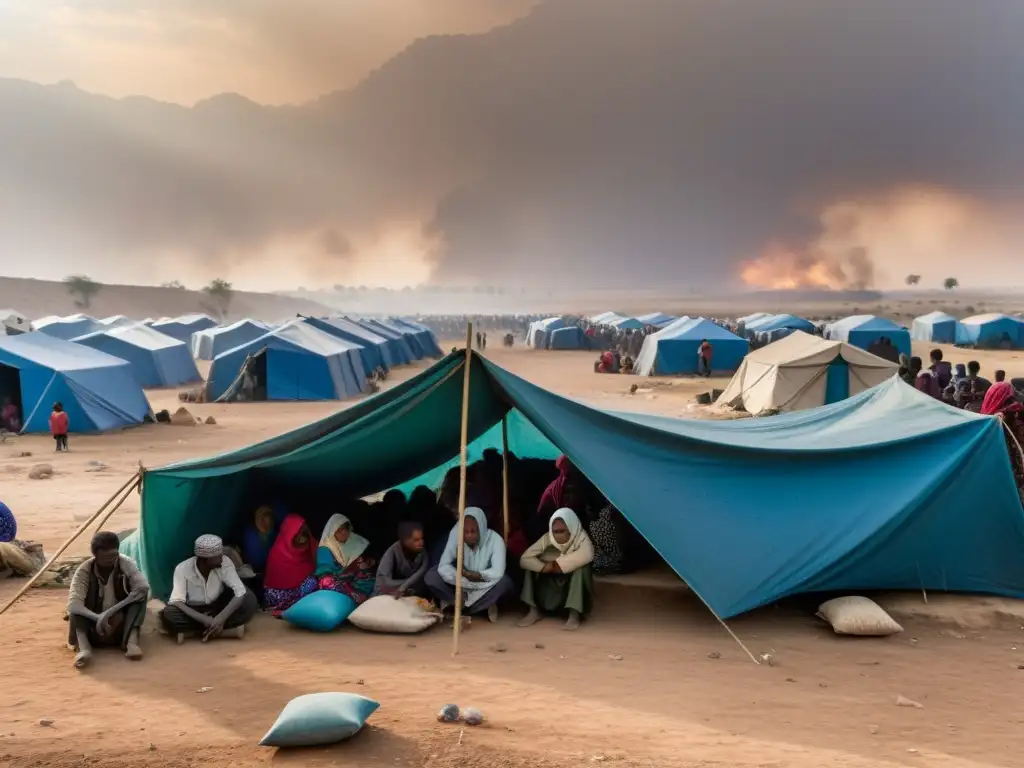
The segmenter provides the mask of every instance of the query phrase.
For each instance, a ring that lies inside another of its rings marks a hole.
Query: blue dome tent
[[[940,311],[935,311],[914,319],[911,326],[911,336],[913,340],[940,343],[955,343],[957,320],[952,316]]]
[[[355,396],[367,390],[367,382],[359,347],[296,319],[254,340],[220,354],[213,361],[207,383],[207,400],[214,401],[232,391],[246,364],[251,358],[258,400],[340,400]]]
[[[0,336],[0,398],[9,397],[20,407],[24,432],[46,432],[49,428],[49,418],[54,402],[61,402],[69,418],[69,427],[72,432],[101,432],[141,424],[151,413],[151,408],[129,364],[123,360],[85,346],[37,332],[12,336]]]
[[[646,324],[639,319],[632,317],[620,317],[607,324],[619,330],[642,330]]]
[[[741,317],[736,320],[737,324],[742,324],[746,326],[769,317],[773,316],[773,313],[763,312],[758,312],[745,316]]]
[[[419,343],[424,352],[424,356],[438,358],[442,357],[443,355],[439,342],[434,332],[424,325],[411,320],[400,318],[392,318],[391,323],[394,327],[407,329],[416,339]]]
[[[834,341],[842,341],[856,347],[867,350],[876,342],[885,337],[889,338],[893,346],[902,354],[912,355],[910,334],[906,329],[887,319],[869,315],[856,315],[840,320],[827,326],[825,338]]]
[[[516,376],[479,355],[473,355],[467,406],[469,457],[502,445],[501,420],[508,416],[508,449],[520,457],[550,458],[562,452],[587,477],[599,479],[602,493],[717,616],[726,619],[793,595],[826,592],[857,595],[866,590],[958,591],[1024,598],[1024,518],[1001,425],[998,420],[947,407],[893,378],[833,405],[768,418],[727,421],[680,419],[600,410],[551,393]],[[140,527],[121,547],[135,556],[159,599],[169,595],[174,566],[191,554],[197,534],[232,535],[250,514],[253,487],[296,489],[313,498],[359,498],[433,477],[459,455],[464,353],[452,354],[410,380],[312,424],[234,452],[148,470],[142,488]],[[802,500],[822,500],[811,515]]]
[[[652,326],[660,329],[676,321],[679,318],[660,312],[654,312],[636,317],[646,326]]]
[[[734,371],[739,367],[749,350],[749,343],[726,329],[704,318],[682,319],[653,334],[646,337],[634,367],[635,372],[640,375],[667,375],[685,373],[696,373],[698,369],[698,348],[703,340],[708,340],[713,346],[712,369],[716,371]]]
[[[217,323],[206,314],[192,314],[168,319],[162,319],[152,323],[151,327],[164,334],[190,345],[194,333],[216,327]]]
[[[378,334],[392,341],[395,348],[401,349],[398,355],[406,364],[421,359],[422,355],[416,352],[406,335],[386,326],[375,320],[369,319],[361,319],[357,321],[359,325]]]
[[[172,387],[197,382],[202,379],[188,346],[184,343],[143,325],[117,327],[76,338],[74,342],[95,349],[126,361],[131,365],[133,373],[140,384],[145,388]]]
[[[364,369],[369,374],[380,367],[388,371],[397,364],[392,357],[391,340],[369,330],[346,318],[325,318],[307,317],[302,320],[310,325],[345,341],[359,346]]]
[[[39,319],[33,324],[36,330],[58,339],[68,340],[101,330],[105,330],[105,326],[93,318],[82,314],[77,314],[65,317],[58,317],[52,316]]]
[[[548,348],[552,350],[586,350],[590,348],[585,334],[582,329],[576,326],[570,326],[551,331],[548,335]]]
[[[1004,314],[990,313],[963,318],[956,326],[955,344],[986,349],[1018,349],[1024,346],[1024,322],[1016,318]]]
[[[196,359],[207,360],[212,360],[221,353],[255,339],[265,334],[270,330],[270,326],[258,321],[244,319],[230,325],[213,327],[193,333],[191,341],[191,352]]]
[[[794,331],[799,330],[813,335],[815,331],[815,325],[811,321],[792,314],[770,315],[753,321],[745,326],[745,332],[748,338],[752,338],[754,333],[765,333],[770,334],[777,331],[784,330]]]

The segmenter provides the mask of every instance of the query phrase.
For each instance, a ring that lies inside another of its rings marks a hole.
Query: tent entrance
[[[15,432],[20,431],[24,421],[20,372],[17,368],[0,364],[0,431],[8,431]],[[7,407],[8,401],[17,408],[17,425],[8,423],[8,419],[4,418],[4,411]],[[13,429],[15,425],[19,429]]]

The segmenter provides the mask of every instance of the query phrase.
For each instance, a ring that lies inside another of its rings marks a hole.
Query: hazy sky
[[[140,94],[185,104],[223,92],[237,92],[262,103],[288,103],[312,99],[332,90],[349,87],[417,38],[428,35],[479,32],[518,17],[532,5],[532,0],[0,0],[0,75],[47,83],[70,79],[85,90],[115,96]]]
[[[759,286],[899,286],[910,272],[933,288],[952,275],[965,287],[1024,285],[1016,267],[1024,233],[1024,0],[546,0],[537,6],[517,0],[106,0],[70,5],[44,0],[0,0],[0,74],[44,82],[70,78],[86,91],[117,95],[138,92],[187,104],[220,91],[238,91],[261,102],[299,102],[330,94],[299,108],[277,109],[225,97],[187,108],[131,99],[116,101],[77,90],[0,81],[0,254],[17,253],[0,270],[51,277],[85,269],[101,280],[204,282],[219,276],[250,288],[461,283],[558,285],[678,286],[680,291]],[[480,34],[420,41],[396,56],[417,35],[460,31]]]

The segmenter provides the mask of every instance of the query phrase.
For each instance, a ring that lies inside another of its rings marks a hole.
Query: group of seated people
[[[519,624],[530,627],[548,613],[563,613],[567,630],[576,630],[593,606],[594,574],[619,572],[641,564],[642,557],[628,557],[630,531],[637,542],[643,540],[564,456],[554,462],[509,457],[510,476],[518,479],[513,500],[522,503],[538,487],[545,489],[527,514],[511,515],[507,538],[502,531],[504,517],[500,499],[502,459],[494,450],[469,467],[463,535],[463,563],[458,571],[459,525],[457,511],[459,469],[449,472],[437,494],[422,485],[408,497],[394,489],[373,506],[358,500],[348,505],[368,536],[362,535],[348,515],[336,512],[326,521],[318,538],[310,521],[280,505],[259,507],[240,537],[239,552],[211,533],[196,539],[192,556],[175,566],[169,600],[159,615],[162,631],[178,640],[244,637],[246,625],[262,607],[278,617],[302,598],[321,589],[346,594],[357,606],[375,595],[416,596],[434,599],[444,611],[454,607],[457,586],[461,581],[463,610],[497,620],[499,603],[517,594],[527,609]],[[74,574],[68,601],[69,644],[76,649],[75,666],[81,668],[90,664],[94,647],[119,647],[130,660],[143,657],[138,635],[145,617],[150,585],[132,559],[120,553],[117,534],[100,531],[91,542],[92,555]]]
[[[980,375],[981,366],[978,361],[970,361],[966,364],[958,363],[954,366],[943,359],[944,355],[942,349],[934,349],[929,353],[930,365],[925,369],[921,357],[901,355],[899,374],[902,379],[924,393],[956,407],[977,411],[982,410],[987,392],[996,383],[1006,383],[1006,373],[1002,370],[995,370],[994,375],[994,382]]]

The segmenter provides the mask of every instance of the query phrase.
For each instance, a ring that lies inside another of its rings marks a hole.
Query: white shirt
[[[235,596],[245,596],[246,589],[230,559],[224,556],[220,567],[211,570],[208,579],[204,579],[197,567],[197,558],[193,557],[177,565],[174,572],[172,591],[167,604],[182,603],[201,605],[209,605],[220,597],[225,586],[232,590]]]

